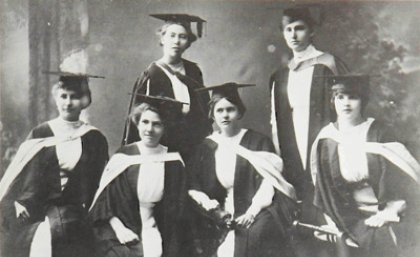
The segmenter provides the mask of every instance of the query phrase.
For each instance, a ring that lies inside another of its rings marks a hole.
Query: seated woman
[[[232,230],[227,233],[223,243],[216,249],[204,249],[208,256],[212,256],[216,250],[218,257],[227,256],[290,256],[291,254],[287,240],[286,230],[291,222],[291,212],[294,205],[295,194],[293,187],[281,177],[282,161],[274,152],[273,144],[269,138],[252,130],[242,128],[239,122],[245,112],[245,107],[239,96],[237,89],[240,85],[233,83],[229,83],[219,86],[205,88],[214,90],[209,104],[210,108],[209,115],[215,122],[220,129],[205,139],[197,148],[187,167],[189,179],[189,194],[199,206],[210,213],[217,209],[228,212],[233,218],[227,224]],[[210,220],[205,219],[203,215],[200,239],[203,241],[203,246],[213,245],[211,241],[220,239],[211,234],[208,229]],[[276,191],[274,187],[278,188],[282,193]],[[228,216],[224,215],[224,220]]]
[[[138,94],[144,94],[154,96],[166,96],[188,104],[178,107],[174,112],[178,116],[172,127],[167,129],[167,133],[162,139],[162,143],[167,146],[180,152],[183,158],[187,158],[193,147],[201,142],[211,131],[211,124],[207,117],[207,109],[205,105],[209,99],[208,94],[204,94],[198,95],[195,90],[203,87],[203,80],[202,73],[197,64],[182,58],[183,53],[190,47],[193,42],[197,40],[197,36],[192,32],[191,23],[197,23],[197,35],[201,38],[202,25],[205,21],[199,17],[183,14],[151,14],[152,17],[165,21],[165,24],[159,29],[158,33],[163,52],[163,56],[158,60],[152,63],[135,83],[129,109],[130,113],[132,106],[141,104],[141,97],[135,96]],[[128,144],[139,140],[136,128],[128,119],[126,125],[123,138],[123,144]]]
[[[176,226],[181,218],[186,191],[185,187],[184,164],[180,155],[176,152],[170,152],[167,147],[159,143],[171,119],[169,111],[175,107],[179,107],[180,103],[168,98],[142,96],[143,103],[133,109],[130,118],[137,126],[141,140],[122,147],[110,160],[101,179],[100,186],[95,196],[89,215],[94,228],[98,256],[142,256],[146,257],[177,256],[179,248],[178,242],[180,229]]]
[[[42,124],[32,130],[27,140],[22,144],[0,183],[0,212],[2,235],[2,256],[24,257],[45,256],[71,256],[78,257],[91,255],[90,241],[91,233],[85,219],[87,212],[99,183],[100,176],[108,159],[108,147],[106,139],[96,128],[78,119],[82,110],[88,107],[91,102],[91,93],[88,86],[88,76],[59,73],[59,82],[53,86],[52,92],[59,113],[58,117]]]
[[[316,190],[314,204],[323,210],[331,224],[340,230],[347,237],[357,244],[359,248],[343,251],[355,256],[397,256],[400,251],[409,252],[415,245],[410,239],[415,240],[416,236],[412,234],[419,225],[419,219],[413,215],[417,212],[419,195],[418,185],[420,170],[420,166],[403,145],[387,137],[382,126],[372,118],[364,118],[363,113],[368,100],[368,86],[369,80],[367,76],[347,76],[331,77],[332,91],[331,103],[337,114],[337,121],[323,128],[313,146],[311,159],[313,176]]]

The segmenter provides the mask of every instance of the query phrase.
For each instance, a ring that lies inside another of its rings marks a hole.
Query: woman
[[[199,17],[181,14],[158,14],[150,16],[166,21],[159,31],[160,41],[164,55],[158,60],[152,63],[137,81],[134,87],[130,107],[138,104],[142,101],[136,94],[143,94],[157,96],[166,96],[188,104],[178,108],[176,112],[178,116],[177,121],[172,127],[167,129],[167,134],[162,140],[163,144],[179,151],[184,158],[188,157],[192,147],[202,141],[211,131],[211,126],[206,116],[207,112],[205,105],[209,99],[207,94],[197,95],[195,90],[203,87],[203,80],[201,71],[198,66],[194,63],[182,58],[183,54],[198,37],[191,31],[191,23],[196,21],[197,25],[198,36],[201,36],[201,26],[204,21]],[[138,134],[134,125],[128,119],[124,133],[123,144],[128,144],[138,140]]]
[[[294,190],[280,175],[282,164],[281,159],[273,153],[274,148],[269,138],[254,131],[242,128],[239,123],[245,112],[245,107],[241,100],[237,91],[238,85],[234,83],[228,83],[220,86],[208,88],[214,90],[209,104],[210,108],[209,116],[214,120],[219,129],[203,141],[197,148],[187,168],[190,180],[189,194],[202,208],[210,213],[214,210],[221,209],[231,214],[233,218],[228,224],[232,229],[227,235],[224,241],[217,249],[217,256],[280,256],[290,256],[290,250],[287,241],[286,230],[291,221],[290,212],[294,206],[292,199],[295,199]],[[213,237],[203,226],[201,238],[207,246]],[[261,162],[267,165],[273,165],[267,171],[262,168]],[[283,191],[284,194],[275,191],[274,186]],[[258,155],[254,150],[264,154],[264,156]],[[207,249],[208,255],[212,254],[211,249]],[[270,178],[277,178],[274,184]],[[203,224],[210,221],[204,219]]]
[[[327,125],[334,116],[329,107],[329,97],[328,84],[323,76],[333,74],[343,74],[347,72],[345,64],[336,57],[326,52],[318,50],[313,43],[317,26],[321,22],[312,15],[316,8],[300,7],[284,9],[280,28],[284,39],[293,56],[286,66],[285,64],[270,77],[271,105],[271,120],[273,140],[276,150],[284,161],[284,176],[296,189],[298,199],[302,201],[300,208],[302,222],[315,223],[323,216],[312,205],[314,188],[311,182],[311,174],[309,162],[310,149],[317,135],[323,126]],[[307,236],[302,234],[294,241],[296,244],[295,249],[298,257],[310,257],[316,255],[323,256],[324,247],[314,240],[311,235]]]
[[[315,197],[314,204],[323,210],[331,224],[339,229],[359,247],[352,250],[354,256],[397,256],[401,249],[408,254],[416,245],[414,232],[419,226],[419,221],[417,212],[419,195],[418,185],[420,170],[420,166],[403,145],[387,138],[381,125],[372,118],[364,118],[363,113],[368,100],[368,76],[342,76],[332,78],[332,93],[331,102],[337,115],[337,121],[328,125],[322,129],[312,149],[312,163],[313,179],[315,183]],[[409,256],[416,256],[412,252]]]
[[[26,257],[31,256],[91,256],[90,246],[91,232],[85,220],[87,209],[90,205],[98,185],[101,174],[108,158],[108,148],[106,138],[94,127],[87,124],[79,119],[81,111],[89,106],[91,102],[91,95],[88,85],[88,76],[66,74],[61,74],[58,83],[53,86],[52,93],[60,116],[38,126],[31,131],[27,141],[23,143],[0,183],[0,208],[2,221],[1,225],[4,233],[2,237],[3,246],[2,256]]]
[[[167,112],[175,107],[179,107],[175,100],[171,101],[167,98],[142,96],[143,103],[133,109],[130,118],[137,126],[141,140],[137,142],[124,146],[111,158],[104,172],[89,215],[94,227],[98,256],[142,256],[147,257],[178,256],[180,227],[176,226],[180,223],[186,193],[185,186],[184,166],[181,156],[176,152],[170,152],[167,147],[160,144],[160,140],[166,131],[170,118]]]

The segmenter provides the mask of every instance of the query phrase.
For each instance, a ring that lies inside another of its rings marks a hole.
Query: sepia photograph
[[[420,256],[420,108],[416,98],[420,96],[420,1],[303,0],[0,0],[0,257],[411,257]]]

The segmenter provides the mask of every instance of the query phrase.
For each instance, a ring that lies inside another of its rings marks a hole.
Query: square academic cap
[[[197,89],[196,92],[212,91],[212,97],[216,95],[225,96],[236,95],[240,96],[238,94],[238,88],[248,87],[253,86],[257,86],[254,84],[240,84],[233,82],[230,82],[219,85],[211,86]]]
[[[354,94],[364,98],[367,98],[369,94],[369,88],[370,76],[363,74],[347,74],[345,75],[338,75],[324,76],[327,80],[328,83],[331,87],[332,93],[345,93]]]
[[[202,36],[203,27],[203,23],[207,21],[199,17],[187,14],[150,14],[150,16],[164,21],[167,23],[170,23],[181,24],[185,26],[191,30],[191,23],[195,22],[196,23],[197,35],[199,38]]]
[[[59,77],[58,82],[60,83],[60,87],[62,87],[74,90],[78,92],[83,92],[81,93],[87,92],[89,91],[88,84],[88,79],[91,78],[106,78],[103,76],[93,75],[89,74],[75,73],[60,71],[43,71],[44,74],[54,75]]]
[[[189,104],[187,103],[181,102],[169,97],[163,96],[153,96],[141,94],[136,94],[137,99],[139,104],[136,105],[139,106],[143,103],[146,103],[152,106],[157,109],[159,114],[161,118],[166,120],[171,119],[171,120],[176,119],[177,115],[178,114],[179,114],[183,104]],[[136,107],[133,108],[134,112],[135,112]],[[129,115],[132,116],[132,114]]]
[[[197,89],[196,92],[203,92],[210,91],[211,89],[212,93],[211,100],[209,104],[213,102],[213,100],[220,98],[225,98],[227,99],[234,104],[240,109],[241,113],[244,113],[246,109],[240,97],[238,92],[238,88],[250,87],[251,86],[257,86],[254,84],[240,84],[232,82],[228,82],[230,83],[226,83],[219,85],[211,86],[203,88]],[[210,118],[212,115],[210,112],[209,116]],[[211,112],[212,110],[209,111]]]

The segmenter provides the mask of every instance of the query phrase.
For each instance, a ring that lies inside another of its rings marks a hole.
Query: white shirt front
[[[303,167],[305,170],[307,160],[309,125],[310,103],[310,97],[314,65],[305,69],[295,71],[290,69],[289,73],[287,89],[289,102],[292,109],[292,116],[295,134],[295,137]],[[294,61],[297,63],[322,55],[323,53],[317,50],[310,44],[304,51],[298,53],[294,53]]]
[[[60,143],[55,146],[56,152],[57,157],[60,169],[61,188],[63,191],[68,181],[68,172],[71,172],[75,167],[79,161],[82,154],[82,142],[80,137],[74,138],[76,139],[65,141]],[[55,119],[48,122],[49,125],[55,137],[68,137],[73,135],[85,122],[79,121],[72,122],[66,121],[59,117]]]
[[[163,197],[164,192],[165,162],[153,162],[140,165],[139,170],[139,174],[137,184],[137,193],[140,205],[140,214],[142,225],[142,243],[144,255],[146,257],[158,257],[162,256],[163,249],[162,244],[162,238],[158,229],[154,215],[153,208],[157,202],[159,202]],[[157,155],[167,153],[167,147],[159,145],[155,148],[150,148],[143,145],[140,140],[137,144],[141,155]]]

